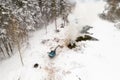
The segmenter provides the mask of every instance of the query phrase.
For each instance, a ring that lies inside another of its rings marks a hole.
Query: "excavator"
[[[56,55],[56,51],[59,46],[60,48],[60,45],[59,45],[53,50],[51,50],[51,53],[50,51],[48,55],[50,58],[54,58]]]

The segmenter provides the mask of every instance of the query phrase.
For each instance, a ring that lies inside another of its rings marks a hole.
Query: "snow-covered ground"
[[[21,65],[20,59],[18,53],[17,53],[9,59],[8,59],[4,61],[0,62],[0,80],[120,80],[119,73],[120,75],[120,62],[119,64],[120,56],[119,52],[120,42],[120,31],[114,27],[114,24],[100,19],[97,15],[98,13],[102,12],[104,6],[104,2],[99,2],[93,3],[95,2],[87,3],[79,3],[79,1],[77,1],[76,8],[72,11],[74,12],[69,15],[69,18],[70,24],[66,25],[64,28],[60,28],[60,24],[61,20],[59,18],[58,21],[58,29],[61,31],[57,33],[55,31],[54,23],[53,23],[48,26],[48,30],[47,35],[45,29],[40,30],[33,33],[30,38],[28,42],[28,46],[24,47],[24,49],[22,49],[22,55],[24,63],[24,66]],[[94,27],[89,31],[94,34],[93,35],[91,35],[100,40],[98,41],[87,41],[79,42],[77,45],[78,47],[72,50],[67,48],[66,45],[70,39],[73,39],[79,35],[78,33],[81,28],[84,25],[89,25]],[[48,56],[48,52],[49,52],[54,49],[57,45],[62,45],[63,47],[57,49],[57,55],[52,59],[51,60]],[[36,68],[32,67],[37,63],[40,65]]]

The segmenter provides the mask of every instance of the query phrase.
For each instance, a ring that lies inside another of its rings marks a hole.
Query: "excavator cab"
[[[50,59],[51,58],[54,58],[56,55],[56,51],[51,51],[49,54]]]
[[[56,55],[56,49],[61,46],[59,44],[55,49],[50,52],[49,53],[48,55],[50,58],[54,58]]]

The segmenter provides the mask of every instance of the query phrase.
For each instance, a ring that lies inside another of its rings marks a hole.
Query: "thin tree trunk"
[[[20,58],[22,65],[23,67],[24,65],[24,63],[22,57],[20,47],[20,45],[17,39],[17,44],[20,57]]]
[[[1,46],[0,49],[2,52],[4,56],[5,57],[6,57],[4,52]]]
[[[55,26],[57,32],[57,24],[56,15],[55,17]]]
[[[12,45],[8,37],[7,38],[9,50],[13,55],[13,53]]]
[[[7,43],[5,43],[5,47],[8,55],[9,55],[9,58],[11,56],[9,52],[9,49]]]
[[[45,27],[46,33],[47,35],[47,24],[45,22]]]
[[[13,50],[11,45],[10,42],[8,44],[11,52],[13,55]]]
[[[2,37],[1,39],[6,50],[6,52],[10,58],[10,56],[9,51],[7,46],[5,42],[4,43],[5,38],[4,37],[4,41]]]

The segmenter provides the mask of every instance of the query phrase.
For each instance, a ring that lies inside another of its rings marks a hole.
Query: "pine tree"
[[[120,19],[120,7],[119,6],[120,0],[105,0],[107,3],[103,12],[101,15],[102,18],[108,20],[112,22],[116,22],[117,20],[117,23]],[[105,13],[106,12],[108,13]]]

